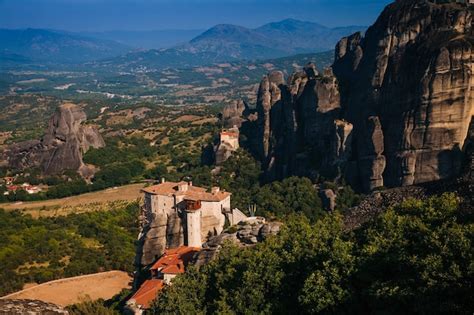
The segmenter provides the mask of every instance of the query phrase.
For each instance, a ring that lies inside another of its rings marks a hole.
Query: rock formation
[[[336,206],[336,200],[337,196],[333,190],[331,189],[324,189],[319,192],[323,207],[328,211],[334,211]]]
[[[280,230],[282,223],[280,222],[265,222],[265,218],[255,217],[250,217],[236,225],[232,226],[218,235],[210,238],[203,246],[203,248],[194,258],[193,264],[200,266],[207,264],[215,257],[225,241],[230,241],[242,247],[251,246],[263,241],[271,235],[276,235]]]
[[[373,26],[368,29],[364,39],[359,33],[341,40],[336,49],[336,59],[333,66],[341,87],[345,92],[343,99],[346,119],[355,125],[353,138],[358,149],[353,158],[358,164],[358,174],[353,174],[366,189],[382,186],[403,186],[446,178],[459,173],[462,159],[461,153],[474,109],[473,88],[473,63],[474,29],[472,24],[473,10],[465,4],[437,4],[424,0],[411,1],[397,1],[386,8]]]
[[[282,72],[273,72],[263,78],[259,89],[257,107],[258,117],[256,123],[258,131],[256,135],[258,146],[255,150],[266,168],[269,179],[279,178],[294,174],[311,176],[310,170],[323,169],[333,173],[342,167],[350,156],[352,124],[340,118],[340,96],[337,81],[330,69],[326,69],[323,74],[319,74],[314,64],[308,64],[303,70],[290,76],[286,84]]]
[[[185,244],[184,218],[176,212],[170,212],[172,211],[156,215],[141,233],[142,237],[140,238],[141,244],[136,257],[136,264],[143,265],[149,265],[162,255],[167,248],[175,248]],[[204,237],[214,236],[220,233],[224,224],[224,218],[213,215],[209,213],[201,217],[201,232]]]
[[[220,119],[224,128],[231,128],[235,127],[240,128],[244,119],[244,113],[247,109],[247,105],[241,99],[225,106],[222,111]]]
[[[65,170],[74,170],[86,177],[92,172],[83,162],[82,155],[92,147],[97,149],[106,145],[96,127],[82,124],[86,121],[86,114],[79,106],[72,104],[63,104],[56,111],[50,119],[48,128],[41,140],[36,140],[23,142],[10,146],[5,153],[8,166],[13,169],[22,170],[33,168],[40,168],[44,174],[59,174]]]
[[[258,93],[255,151],[265,167],[268,180],[294,175],[339,179],[343,177],[358,190],[369,191],[381,186],[396,187],[437,180],[457,175],[461,168],[465,143],[474,108],[473,50],[474,42],[472,5],[458,3],[437,4],[427,0],[399,0],[386,8],[373,26],[369,28],[364,38],[359,32],[344,39],[337,44],[334,65],[320,74],[312,63],[284,81],[282,72],[274,72],[263,78]]]
[[[0,299],[0,315],[22,315],[26,314],[37,315],[54,315],[58,314],[66,315],[70,313],[63,308],[57,305],[37,300],[29,300],[23,299],[19,300],[15,299]]]
[[[184,245],[184,236],[183,219],[175,212],[170,212],[160,215],[156,215],[146,224],[142,225],[146,227],[141,232],[140,242],[141,240],[141,246],[139,246],[136,258],[136,265],[147,265],[152,263],[164,253],[166,248],[175,248]]]

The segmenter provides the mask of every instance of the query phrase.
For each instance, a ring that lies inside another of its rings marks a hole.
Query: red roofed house
[[[135,314],[143,314],[143,311],[150,308],[152,302],[156,297],[158,293],[164,286],[164,281],[161,279],[149,279],[144,282],[139,289],[127,302],[127,308]]]
[[[151,273],[151,279],[145,281],[134,295],[127,302],[127,307],[136,314],[143,314],[143,311],[150,308],[152,302],[156,297],[158,293],[162,290],[164,286],[171,284],[171,280],[179,274],[184,273],[187,266],[193,258],[196,253],[199,252],[200,248],[182,246],[180,247],[166,250],[165,254],[153,264],[150,269]]]

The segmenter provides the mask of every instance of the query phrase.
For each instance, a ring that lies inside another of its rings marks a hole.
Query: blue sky
[[[273,21],[291,18],[317,22],[329,26],[362,25],[371,25],[385,6],[392,1],[386,0],[207,0],[0,0],[0,28],[45,28],[75,31],[134,30],[175,29],[204,29],[220,23],[236,24],[251,27],[255,27]]]

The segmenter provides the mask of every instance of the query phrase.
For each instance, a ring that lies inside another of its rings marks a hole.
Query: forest
[[[109,211],[92,212],[55,217],[34,219],[30,216],[24,215],[19,212],[7,212],[0,209],[0,264],[2,268],[0,274],[0,280],[3,284],[0,288],[0,295],[4,295],[21,289],[25,283],[40,283],[56,279],[111,270],[120,270],[132,272],[135,253],[135,243],[138,233],[138,202],[118,204]]]
[[[448,194],[424,200],[411,199],[387,211],[375,220],[355,231],[345,232],[341,214],[335,213],[323,215],[313,223],[304,214],[292,214],[287,217],[285,226],[279,234],[252,248],[239,248],[229,242],[223,247],[217,259],[200,269],[192,268],[185,274],[175,279],[172,286],[166,287],[157,298],[153,306],[151,314],[374,314],[471,314],[474,307],[472,288],[474,272],[473,257],[474,225],[472,213],[466,213],[460,206],[456,195]]]

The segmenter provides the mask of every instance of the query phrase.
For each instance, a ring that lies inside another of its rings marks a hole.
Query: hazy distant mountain
[[[203,32],[203,30],[153,30],[151,31],[116,31],[94,32],[87,32],[81,33],[81,35],[101,39],[112,40],[134,48],[153,49],[167,48],[188,42],[193,38]]]
[[[311,22],[301,21],[293,19],[287,19],[282,21],[266,24],[256,29],[255,31],[279,42],[286,47],[290,46],[292,50],[299,51],[324,51],[334,49],[335,44],[343,37],[358,31],[363,31],[367,28],[363,26],[352,26],[333,28],[329,28],[317,23]]]
[[[19,56],[38,62],[70,63],[81,62],[113,57],[123,54],[130,50],[129,47],[113,41],[91,38],[64,32],[39,29],[24,29],[18,30],[0,29],[0,53],[4,55]]]
[[[133,52],[115,59],[109,60],[107,64],[117,64],[124,67],[143,66],[158,68],[171,67],[182,67],[193,66],[217,62],[247,59],[251,60],[283,57],[303,53],[310,53],[332,50],[340,38],[351,34],[357,31],[363,31],[367,28],[363,26],[353,26],[334,28],[329,28],[316,23],[289,19],[278,22],[267,24],[255,29],[250,29],[242,26],[223,24],[215,26],[206,31],[185,44],[168,49]]]

